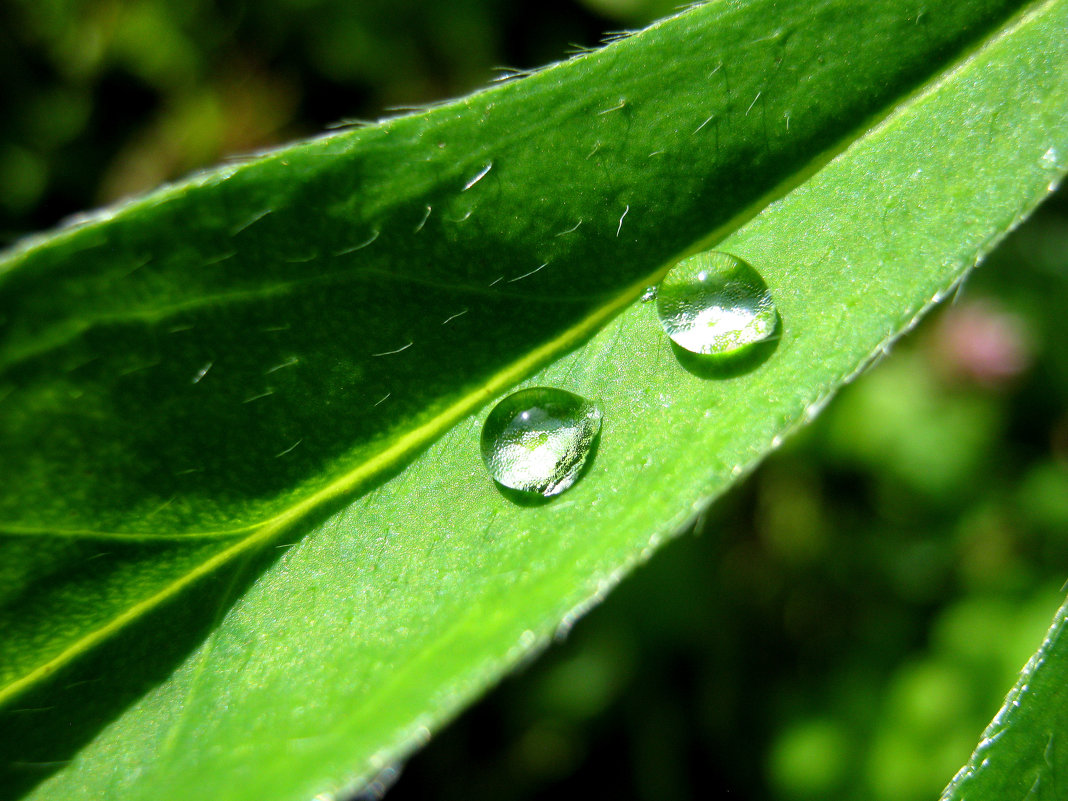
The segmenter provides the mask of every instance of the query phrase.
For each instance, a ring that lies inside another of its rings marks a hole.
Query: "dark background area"
[[[671,543],[536,663],[508,680],[438,736],[400,772],[390,799],[540,799],[613,795],[622,799],[875,799],[933,799],[967,757],[1062,600],[1068,539],[1068,197],[1057,193],[971,276],[964,289],[828,407],[825,413],[699,521],[696,534]],[[453,0],[262,0],[258,2],[11,0],[0,7],[0,244],[220,160],[316,133],[343,119],[387,116],[389,107],[414,105],[464,93],[492,81],[499,67],[531,68],[565,57],[573,46],[593,46],[610,31],[642,24],[671,10],[670,3],[645,0]]]

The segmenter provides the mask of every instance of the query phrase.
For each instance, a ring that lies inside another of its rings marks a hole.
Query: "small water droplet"
[[[669,271],[660,285],[657,297],[657,311],[662,326],[672,340],[687,351],[703,355],[726,355],[771,338],[777,327],[778,318],[774,303],[763,279],[749,264],[728,253],[708,251],[682,260]]]
[[[658,293],[658,289],[656,285],[645,288],[640,300],[644,303],[650,302],[656,299]]]
[[[481,451],[483,460],[492,478],[499,484],[509,489],[549,497],[559,494],[573,485],[580,475],[600,431],[601,412],[593,403],[575,394],[560,389],[539,387],[520,390],[500,401],[487,417],[481,436]]]

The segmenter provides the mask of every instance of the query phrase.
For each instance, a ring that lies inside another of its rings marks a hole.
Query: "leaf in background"
[[[413,748],[439,723],[578,614],[771,448],[963,275],[1064,174],[1068,4],[987,1],[922,12],[891,2],[859,15],[850,2],[700,6],[588,56],[424,113],[293,147],[171,188],[21,248],[0,267],[0,394],[3,680],[5,787],[19,793],[61,768],[37,789],[39,797],[300,798],[356,783]],[[712,244],[745,258],[763,274],[783,318],[776,350],[724,372],[675,356],[640,293],[681,254]],[[597,400],[604,414],[600,446],[585,479],[551,504],[519,507],[493,489],[477,455],[483,405],[521,382],[560,386]]]
[[[1068,609],[1068,603],[1058,611],[1042,645],[1025,667],[1016,685],[1009,694],[1002,709],[984,732],[980,744],[968,762],[952,780],[942,796],[943,801],[995,801],[999,799],[1022,798],[1037,801],[1054,801],[1065,797],[1068,786],[1064,773],[1068,760],[1066,737],[1068,730],[1068,641],[1065,637]]]

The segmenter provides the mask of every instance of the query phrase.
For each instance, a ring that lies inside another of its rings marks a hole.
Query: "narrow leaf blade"
[[[113,540],[159,536],[215,550],[199,566],[239,544],[214,632],[158,688],[146,690],[40,796],[300,798],[355,783],[412,748],[471,696],[564,625],[809,415],[844,381],[958,280],[1064,171],[1066,97],[1063,1],[1039,4],[990,31],[1005,6],[971,8],[972,24],[940,16],[928,45],[894,63],[820,62],[815,40],[828,38],[844,47],[856,32],[846,3],[786,32],[762,5],[699,8],[588,60],[454,106],[348,137],[286,151],[202,189],[173,190],[68,239],[28,250],[5,279],[29,309],[47,304],[36,277],[69,268],[100,229],[119,240],[176,227],[180,215],[159,208],[195,209],[207,203],[222,217],[203,221],[236,237],[279,220],[240,255],[243,267],[211,278],[232,285],[188,288],[193,303],[207,296],[204,342],[256,341],[256,335],[290,331],[312,308],[323,333],[308,323],[300,354],[327,348],[318,378],[301,385],[284,409],[307,403],[317,420],[354,412],[352,397],[386,407],[393,391],[371,396],[376,380],[406,389],[414,398],[371,428],[333,430],[286,481],[253,475],[222,501],[204,484],[161,509],[165,491],[148,488],[131,505],[110,496],[89,507],[52,499],[9,528],[11,542],[75,516],[113,524]],[[689,373],[660,334],[649,306],[631,302],[676,254],[708,241],[742,256],[762,270],[783,315],[783,335],[774,354],[736,374],[715,376]],[[488,399],[544,364],[529,383],[559,385],[597,399],[605,412],[601,446],[590,473],[562,498],[537,509],[512,505],[487,480],[477,457],[477,432]],[[425,340],[436,344],[419,354],[412,336],[363,350],[363,364],[376,366],[358,390],[328,371],[331,358],[358,371],[344,335],[364,331],[359,313],[376,297],[368,290],[336,298],[331,281],[314,292],[317,304],[288,288],[302,246],[352,231],[315,222],[313,215],[224,216],[259,191],[280,194],[294,162],[306,171],[286,209],[320,209],[353,192],[342,176],[355,165],[367,191],[357,208],[384,215],[404,234],[383,242],[381,227],[338,249],[423,271],[396,291],[365,330],[403,333],[415,310],[445,312],[440,301],[463,297],[469,312],[428,322]],[[53,328],[10,335],[12,365],[84,345],[108,316],[73,334],[57,301]],[[500,266],[547,245],[567,270],[518,271],[511,292],[494,290]],[[473,152],[434,163],[435,133],[487,126]],[[188,566],[173,568],[147,588],[120,575],[121,603],[152,601],[192,572]],[[427,229],[423,208],[462,203],[495,185],[456,229]],[[218,368],[193,348],[171,378],[149,387],[199,386]],[[226,410],[270,398],[222,393],[221,412],[193,441],[231,434]],[[239,440],[254,442],[285,422],[276,412],[241,426]],[[435,350],[440,330],[467,318],[474,327],[448,342],[460,368]],[[777,60],[804,65],[786,88],[764,92]],[[181,295],[189,264],[205,264],[205,252],[175,258],[169,289]],[[881,19],[883,41],[902,35],[903,8],[888,8]],[[707,83],[730,65],[752,65],[726,92]],[[385,166],[430,163],[426,176],[392,181]],[[284,353],[249,360],[248,375],[270,376]],[[322,522],[321,511],[360,488],[375,487]],[[114,608],[74,633],[75,643],[114,618]],[[707,113],[721,98],[725,125],[717,138]],[[753,218],[747,206],[796,188]],[[264,324],[288,312],[290,328],[268,333]],[[279,560],[256,555],[265,543],[284,545]],[[471,232],[480,207],[497,226]],[[922,73],[920,57],[944,59],[935,74]],[[561,100],[561,112],[546,125],[547,99]],[[274,445],[249,464],[281,459]],[[100,547],[91,528],[67,528]],[[674,80],[649,67],[657,58]]]

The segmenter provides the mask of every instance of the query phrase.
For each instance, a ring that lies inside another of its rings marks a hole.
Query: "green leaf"
[[[1068,785],[1064,770],[1068,762],[1068,640],[1068,602],[1057,613],[1042,645],[1025,667],[999,713],[983,733],[981,742],[967,763],[952,780],[942,796],[943,801],[992,801],[996,799],[1019,798],[1031,801],[1054,801],[1065,797]]]
[[[3,753],[11,755],[0,787],[45,798],[300,798],[355,785],[412,750],[456,710],[574,619],[804,420],[965,274],[1063,176],[1068,145],[1068,2],[975,2],[919,12],[901,1],[858,12],[848,1],[788,4],[758,1],[697,7],[600,51],[436,109],[289,148],[179,184],[26,245],[0,264],[0,494]],[[683,254],[713,245],[743,257],[764,276],[781,314],[781,339],[750,361],[712,369],[671,350],[641,292]],[[560,386],[596,400],[604,415],[599,449],[586,476],[564,495],[542,506],[519,506],[494,489],[477,455],[486,404],[518,384]]]

